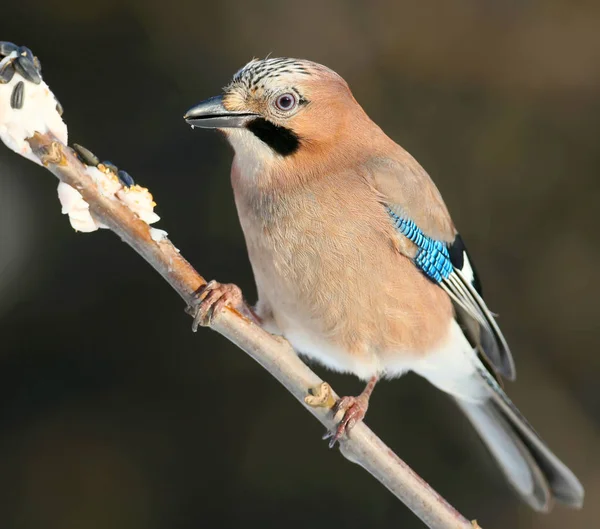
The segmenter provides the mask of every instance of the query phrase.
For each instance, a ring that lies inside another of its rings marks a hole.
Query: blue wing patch
[[[447,246],[445,243],[427,237],[416,225],[413,221],[400,217],[388,207],[387,210],[393,221],[395,227],[418,247],[418,251],[414,261],[417,266],[431,279],[439,283],[450,275],[454,268],[452,264]]]

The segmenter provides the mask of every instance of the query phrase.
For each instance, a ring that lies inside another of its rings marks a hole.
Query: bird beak
[[[223,104],[223,96],[215,96],[204,101],[190,109],[184,116],[185,121],[194,127],[207,128],[238,128],[242,127],[251,119],[257,115],[253,113],[230,111],[225,108]]]

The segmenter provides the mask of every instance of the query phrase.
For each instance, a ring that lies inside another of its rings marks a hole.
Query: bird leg
[[[343,416],[338,425],[333,429],[327,432],[323,438],[326,439],[330,438],[329,447],[332,448],[341,438],[345,433],[347,436],[351,429],[359,422],[363,420],[368,408],[370,397],[378,380],[378,376],[373,376],[369,381],[361,394],[356,397],[345,396],[338,400],[333,409],[335,416],[343,410]]]
[[[258,325],[262,323],[260,318],[245,301],[239,287],[234,284],[222,284],[212,279],[197,294],[192,303],[185,311],[194,317],[192,328],[193,332],[196,332],[199,325],[206,326],[210,326],[216,314],[226,307],[230,307],[236,310],[251,321]]]

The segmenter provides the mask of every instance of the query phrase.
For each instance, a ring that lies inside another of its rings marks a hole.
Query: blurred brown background
[[[185,256],[207,277],[238,283],[253,301],[254,287],[228,179],[231,151],[217,134],[191,130],[181,119],[188,106],[217,93],[235,71],[253,56],[297,56],[325,63],[343,75],[372,118],[421,161],[437,182],[478,265],[489,305],[497,312],[516,357],[519,378],[507,390],[551,446],[579,475],[587,490],[587,505],[581,513],[558,508],[549,517],[533,513],[513,495],[475,435],[448,398],[412,375],[377,387],[366,422],[458,509],[487,529],[594,529],[600,516],[600,343],[597,268],[599,261],[600,2],[510,0],[273,2],[232,0],[184,2],[38,0],[2,2],[0,39],[30,46],[43,62],[45,78],[64,105],[71,138],[124,168],[154,193],[164,227]],[[264,370],[214,332],[203,330],[194,336],[180,300],[140,258],[110,233],[75,234],[59,211],[55,180],[48,173],[0,146],[0,529],[166,529],[256,527],[312,528],[421,527],[417,519],[374,480],[321,442],[322,428]],[[320,371],[341,394],[360,391],[358,380]]]

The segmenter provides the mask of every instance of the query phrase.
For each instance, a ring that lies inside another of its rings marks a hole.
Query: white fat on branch
[[[50,132],[63,144],[68,145],[68,129],[61,116],[62,108],[46,83],[40,78],[35,82],[23,76],[16,70],[8,82],[4,79],[0,79],[0,138],[5,145],[18,154],[40,165],[40,160],[32,151],[27,139],[32,137],[36,132],[43,134]],[[139,185],[126,186],[109,167],[99,163],[98,167],[88,166],[85,172],[92,178],[102,195],[119,200],[135,213],[139,218],[148,224],[156,223],[161,218],[153,211],[156,205],[150,192]],[[61,181],[58,186],[58,195],[62,208],[62,213],[68,215],[72,227],[78,232],[90,232],[107,227],[94,217],[87,203],[79,191]],[[19,57],[19,51],[12,51],[0,60],[0,72],[6,72]],[[166,232],[160,230],[160,237],[154,236],[154,240],[166,237]]]

